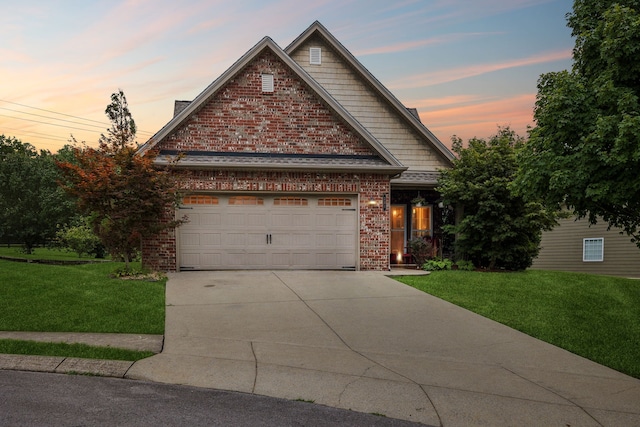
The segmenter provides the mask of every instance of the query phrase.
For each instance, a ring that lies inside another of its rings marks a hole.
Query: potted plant
[[[411,200],[411,204],[415,206],[422,206],[425,202],[426,201],[423,197],[418,194],[418,196]]]

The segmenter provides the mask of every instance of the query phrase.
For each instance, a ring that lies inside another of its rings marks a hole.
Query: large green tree
[[[73,161],[62,161],[58,163],[66,179],[64,188],[78,199],[78,205],[82,213],[88,216],[90,225],[103,244],[112,255],[124,259],[129,270],[129,262],[140,247],[142,238],[153,235],[166,228],[172,228],[183,222],[170,217],[179,201],[179,191],[178,184],[168,170],[160,170],[154,167],[155,152],[148,152],[144,155],[138,155],[135,142],[136,126],[128,107],[124,93],[120,90],[111,96],[111,101],[105,111],[112,124],[107,134],[101,136],[98,150],[89,147],[75,148]]]
[[[56,184],[60,176],[54,160],[55,156],[45,149],[38,152],[32,144],[22,142],[16,138],[0,135],[0,215],[0,239],[13,243],[21,243],[27,253],[31,253],[34,247],[53,239],[59,227],[66,225],[75,213],[73,202]]]
[[[618,0],[591,1],[576,0],[567,21],[575,40],[572,70],[548,73],[541,76],[538,83],[538,93],[534,113],[535,127],[530,130],[530,137],[519,157],[520,170],[516,182],[520,193],[532,198],[541,198],[547,207],[558,209],[567,208],[579,217],[587,217],[592,224],[601,218],[611,226],[620,227],[640,246],[640,1]]]
[[[550,228],[555,222],[554,214],[550,214],[538,203],[525,200],[512,191],[512,181],[517,170],[516,151],[522,147],[524,140],[508,128],[500,128],[497,134],[487,140],[475,138],[469,140],[467,148],[463,148],[462,140],[454,138],[453,150],[458,156],[452,169],[443,171],[437,188],[441,193],[444,203],[455,206],[462,211],[462,218],[454,225],[445,226],[445,230],[456,235],[455,245],[457,257],[462,257],[472,261],[478,267],[490,269],[500,268],[511,270],[523,270],[530,266],[534,257],[538,254],[542,230]]]

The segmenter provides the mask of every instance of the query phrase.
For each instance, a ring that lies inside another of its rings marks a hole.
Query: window
[[[262,92],[265,93],[273,93],[274,91],[274,78],[273,74],[263,74],[261,75],[262,79]]]
[[[411,226],[411,238],[416,238],[420,237],[431,236],[431,206],[421,207],[415,206],[412,207],[411,218],[412,225]]]
[[[309,51],[310,56],[309,63],[312,65],[321,65],[322,61],[321,48],[317,47],[311,47]]]
[[[583,262],[602,262],[604,259],[604,238],[583,238]]]
[[[229,205],[263,205],[265,201],[261,198],[253,196],[235,196],[229,198]]]
[[[338,197],[334,198],[322,198],[318,200],[318,206],[351,206],[351,199],[347,198],[341,198]]]
[[[308,201],[306,198],[290,197],[279,197],[274,199],[274,205],[277,206],[308,206]]]
[[[182,205],[218,205],[218,198],[214,196],[206,195],[191,195],[183,197]]]

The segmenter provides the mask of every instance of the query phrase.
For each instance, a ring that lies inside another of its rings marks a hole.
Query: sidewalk
[[[44,356],[0,354],[0,369],[58,373],[66,373],[89,374],[110,377],[124,378],[134,362],[130,361],[87,359],[57,356]],[[94,346],[119,348],[140,351],[151,351],[155,353],[160,353],[163,345],[163,335],[127,334],[72,333],[42,332],[26,332],[0,331],[0,339],[6,339],[44,342],[79,343]]]

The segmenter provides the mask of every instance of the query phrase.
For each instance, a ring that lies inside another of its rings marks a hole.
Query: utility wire
[[[52,126],[63,127],[78,130],[90,132],[97,132],[97,130],[93,129],[87,129],[70,126],[66,125],[51,123],[35,120],[17,117],[8,115],[0,114],[0,117],[8,117],[8,118],[21,120],[38,123]]]
[[[112,126],[108,123],[93,120],[54,111],[31,106],[1,99],[0,102],[4,102],[10,104],[46,112],[89,122],[100,124],[102,126]],[[67,120],[46,116],[29,113],[11,109],[4,107],[0,107],[2,109],[11,111],[45,118],[55,120],[68,122],[85,126],[90,126],[99,127],[99,126],[87,123],[79,123]],[[150,136],[155,133],[138,129],[137,133],[146,134]],[[64,127],[64,126],[35,121],[36,123],[49,124],[56,126]],[[78,129],[69,126],[65,126],[74,129]],[[13,117],[12,118],[20,119],[21,118]],[[4,116],[8,118],[12,116]],[[79,129],[88,131],[87,129]],[[27,120],[26,118],[21,120]],[[28,121],[34,121],[33,119]]]

